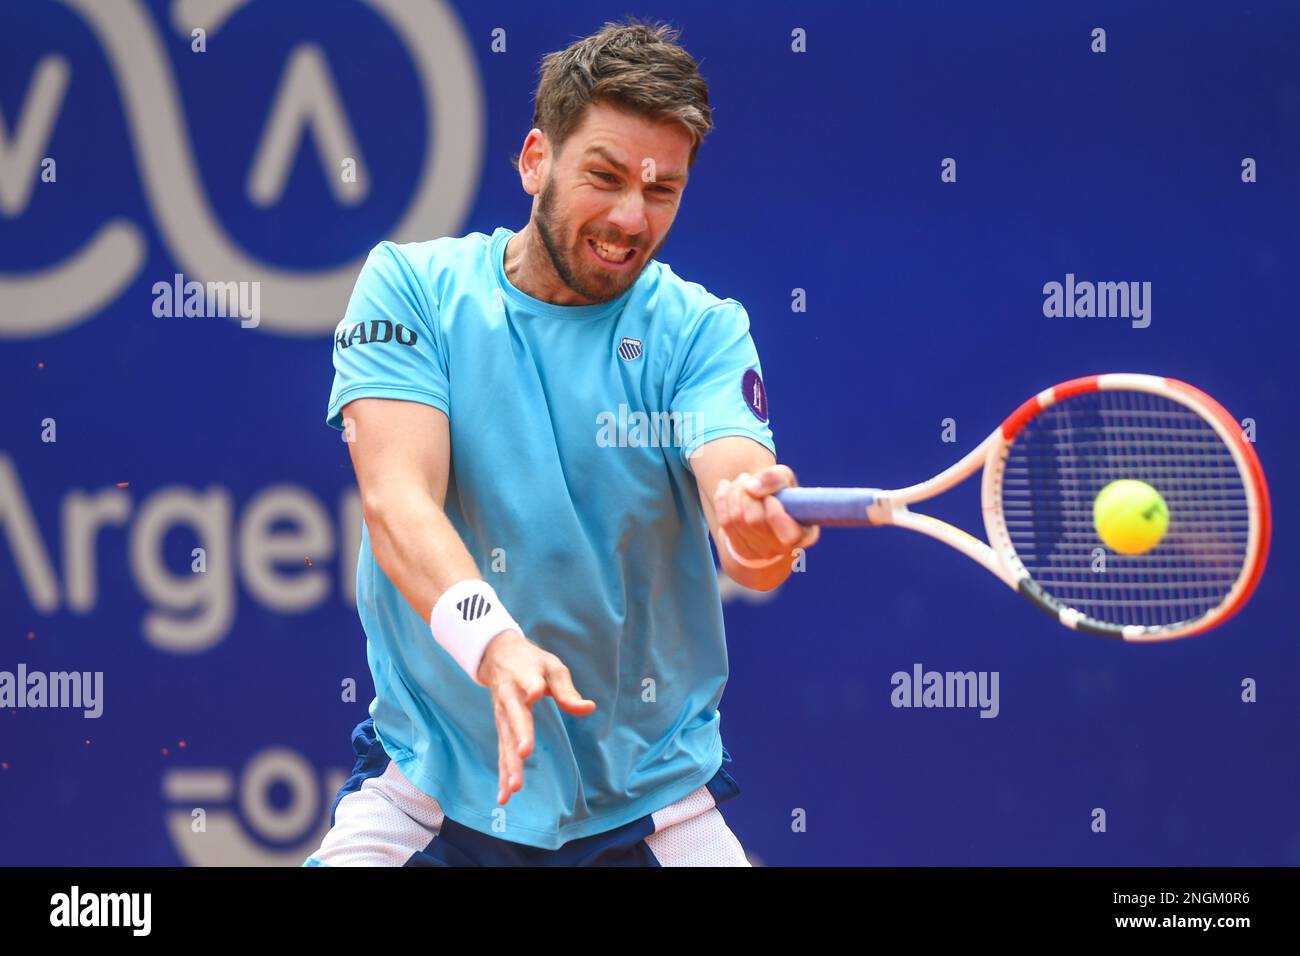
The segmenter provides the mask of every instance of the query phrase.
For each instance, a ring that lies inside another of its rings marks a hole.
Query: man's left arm
[[[819,538],[819,528],[805,528],[787,514],[775,495],[780,489],[797,485],[791,468],[776,463],[774,454],[759,442],[743,436],[727,436],[702,444],[690,458],[704,512],[725,573],[743,587],[768,592],[781,584],[791,573],[797,549],[810,547]]]

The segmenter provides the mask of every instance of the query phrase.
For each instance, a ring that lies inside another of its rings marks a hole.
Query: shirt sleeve
[[[430,405],[449,415],[449,382],[445,351],[439,336],[434,306],[429,302],[411,266],[398,247],[390,242],[383,242],[373,248],[356,281],[344,318],[335,329],[333,345],[334,380],[327,409],[327,424],[342,430],[342,406],[358,398],[373,397],[407,400]]]
[[[750,335],[748,314],[739,303],[729,299],[706,310],[688,332],[669,411],[692,423],[687,440],[682,443],[681,458],[686,469],[691,469],[690,457],[705,443],[723,437],[739,435],[751,438],[776,453],[769,421],[768,402],[757,351]]]

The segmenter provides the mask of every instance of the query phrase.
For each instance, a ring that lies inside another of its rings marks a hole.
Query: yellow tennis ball
[[[1112,482],[1103,488],[1094,501],[1093,516],[1095,529],[1104,543],[1116,553],[1131,555],[1142,554],[1156,547],[1162,539],[1168,527],[1168,511],[1165,501],[1155,488],[1142,481],[1127,479]]]

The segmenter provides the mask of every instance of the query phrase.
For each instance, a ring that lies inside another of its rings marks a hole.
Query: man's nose
[[[626,190],[608,216],[609,222],[618,228],[627,236],[636,236],[645,231],[647,224],[645,213],[645,200],[638,190]]]

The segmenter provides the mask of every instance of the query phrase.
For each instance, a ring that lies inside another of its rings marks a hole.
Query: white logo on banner
[[[249,256],[226,235],[204,191],[188,138],[177,82],[144,1],[58,0],[79,14],[99,40],[122,97],[147,202],[160,235],[181,272],[198,281],[257,280],[262,288],[262,328],[290,335],[325,334],[335,329],[368,249],[348,264],[312,271],[281,268]],[[411,205],[386,236],[400,243],[452,234],[460,226],[476,190],[483,146],[483,94],[467,39],[453,11],[441,0],[360,0],[374,9],[402,40],[418,74],[431,133]],[[26,274],[0,273],[0,337],[35,338],[73,328],[112,302],[139,273],[147,256],[142,227],[127,218],[106,221],[81,249],[58,264]],[[322,53],[314,44],[301,44],[289,58],[246,184],[251,202],[264,207],[282,194],[295,143],[308,128],[329,156],[340,152],[357,160],[355,181],[342,182],[334,169],[328,178],[340,203],[360,203],[369,188],[366,169]],[[39,165],[73,71],[66,58],[52,54],[41,60],[15,122],[0,122],[0,215],[14,218],[27,208]],[[172,26],[187,38],[194,23],[204,23],[209,40],[250,0],[174,0]]]
[[[327,602],[333,590],[331,560],[337,555],[338,592],[348,607],[355,606],[356,567],[362,532],[362,511],[357,487],[345,488],[339,499],[336,520],[311,490],[293,484],[276,484],[260,490],[238,512],[231,490],[220,485],[199,488],[176,484],[160,487],[137,504],[129,490],[110,486],[92,490],[72,489],[64,495],[59,508],[62,555],[48,551],[36,516],[12,458],[0,452],[0,542],[11,553],[31,608],[47,616],[64,608],[82,616],[92,613],[101,602],[101,531],[125,525],[124,550],[110,556],[111,567],[126,567],[138,591],[150,605],[140,621],[140,633],[150,645],[168,653],[193,654],[208,650],[228,637],[237,616],[241,591],[269,611],[279,614],[307,614]],[[179,528],[192,535],[197,545],[180,568],[169,562],[164,544]]]
[[[331,802],[349,775],[338,768],[320,775],[298,752],[284,748],[270,748],[257,753],[248,763],[238,781],[230,771],[220,768],[169,770],[162,779],[163,796],[176,805],[165,813],[170,840],[185,863],[192,866],[300,866],[320,845],[328,829]],[[289,798],[283,806],[274,806],[270,791],[276,783],[285,786]],[[229,805],[236,797],[236,784],[239,814]],[[258,840],[279,845],[268,846]]]

